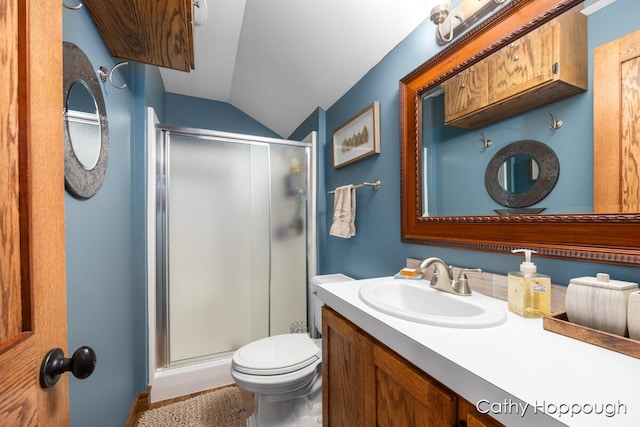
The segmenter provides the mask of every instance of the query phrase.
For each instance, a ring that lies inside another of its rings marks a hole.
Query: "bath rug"
[[[222,389],[195,396],[183,401],[173,403],[144,412],[138,422],[138,427],[245,427],[247,414],[241,394],[237,387],[227,387]]]

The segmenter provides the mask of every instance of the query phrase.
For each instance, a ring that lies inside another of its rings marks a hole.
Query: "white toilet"
[[[322,358],[321,339],[313,339],[302,333],[270,336],[250,343],[235,351],[232,358],[231,375],[241,388],[254,394],[256,399],[257,407],[253,414],[247,421],[247,427],[291,427],[322,426],[321,356]],[[315,335],[315,331],[321,332],[321,303],[317,297],[317,284],[354,280],[342,274],[314,276],[309,285],[309,313],[313,314],[311,318],[311,333]]]

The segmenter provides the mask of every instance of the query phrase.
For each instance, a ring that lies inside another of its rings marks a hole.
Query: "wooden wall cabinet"
[[[188,72],[194,67],[193,22],[193,11],[192,0],[85,0],[83,1],[112,55],[117,58]]]
[[[479,413],[473,405],[401,357],[331,309],[324,306],[323,314],[323,426],[328,427],[391,426],[397,427],[436,426],[499,427],[503,425],[486,415]]]
[[[486,89],[466,86],[466,91],[460,89],[455,76],[443,84],[445,92],[445,124],[468,129],[475,129],[503,119],[568,97],[587,90],[588,81],[587,18],[577,7],[570,11],[526,34],[483,60],[462,71],[463,80],[469,80],[463,75],[480,75],[486,72],[486,79],[477,78],[473,81],[479,84],[486,84],[487,99],[484,105],[475,104],[473,109],[469,108],[470,93],[482,94]],[[479,94],[473,98],[481,99]]]
[[[448,124],[462,117],[486,107],[489,103],[487,60],[482,61],[462,71],[442,84],[444,90],[445,120]]]

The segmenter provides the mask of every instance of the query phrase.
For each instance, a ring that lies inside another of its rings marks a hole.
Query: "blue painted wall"
[[[98,360],[95,372],[85,381],[70,377],[71,424],[75,426],[101,425],[106,426],[123,425],[137,387],[144,382],[144,371],[139,370],[146,356],[144,348],[138,341],[141,336],[135,333],[139,320],[136,315],[140,301],[136,293],[136,284],[134,270],[136,255],[134,251],[132,151],[135,95],[131,67],[125,66],[114,77],[114,81],[127,83],[127,89],[116,89],[108,84],[102,84],[109,126],[110,146],[109,159],[104,184],[93,198],[83,201],[75,199],[67,194],[65,198],[68,327],[69,335],[69,354],[82,345],[88,345],[96,351]],[[63,8],[63,40],[75,43],[83,50],[96,70],[102,65],[109,69],[119,61],[111,57],[86,10],[72,11]]]
[[[407,244],[400,242],[399,177],[399,134],[398,81],[438,51],[434,38],[434,25],[426,20],[378,64],[342,98],[326,111],[326,124],[325,157],[331,160],[331,132],[373,101],[380,101],[381,137],[381,153],[336,170],[327,162],[325,169],[326,187],[330,189],[344,184],[381,179],[383,188],[376,192],[366,188],[357,191],[356,236],[346,239],[328,236],[323,273],[342,272],[358,278],[391,275],[404,265],[407,257],[422,259],[429,256],[437,256],[452,264],[470,267],[480,267],[490,272],[504,274],[519,267],[520,257],[516,256]],[[553,105],[555,112],[566,122],[565,127],[555,133],[545,130],[551,120],[546,109],[531,113],[535,118],[537,132],[534,138],[549,143],[563,158],[561,165],[562,186],[592,188],[592,168],[583,165],[592,165],[592,130],[583,123],[591,123],[592,105],[589,95],[578,95],[570,101],[562,101]],[[640,15],[640,3],[632,0],[619,0],[591,17],[589,49],[629,33],[638,28],[636,17]],[[618,279],[636,281],[640,280],[640,271],[636,268],[549,259],[534,258],[540,272],[550,274],[554,283],[567,284],[572,277],[595,274],[603,271]],[[491,148],[484,153],[478,148],[479,140],[470,142],[464,162],[478,162],[477,169],[483,171],[487,161],[482,158],[492,156]],[[487,137],[494,139],[499,144],[522,137],[511,137],[510,131],[515,131],[529,125],[512,122],[509,129],[488,133]],[[573,116],[565,112],[567,102],[582,103],[583,115]],[[600,20],[616,23],[607,27],[594,23]],[[327,228],[330,224],[332,208],[328,209]],[[334,199],[329,196],[326,203],[331,208]],[[546,200],[551,203],[553,195]]]
[[[437,98],[439,109],[435,115],[424,120],[434,119],[425,127],[432,135],[430,164],[437,164],[429,176],[436,184],[430,186],[430,210],[432,206],[432,195],[436,198],[437,208],[435,215],[494,215],[494,210],[504,208],[491,198],[485,188],[485,171],[493,156],[501,149],[512,142],[523,139],[540,141],[550,147],[557,155],[560,165],[560,174],[554,189],[547,197],[531,206],[545,208],[544,213],[578,213],[593,212],[593,191],[590,185],[575,186],[579,182],[593,183],[593,128],[584,126],[584,117],[592,117],[592,90],[571,97],[475,130],[466,130],[444,125],[443,94]],[[564,122],[563,127],[555,131],[550,130],[551,118],[550,111]],[[483,135],[492,141],[491,147],[482,149]]]
[[[165,100],[165,116],[166,124],[195,128],[199,128],[267,137],[280,138],[280,136],[254,119],[227,103],[185,96],[167,92]]]

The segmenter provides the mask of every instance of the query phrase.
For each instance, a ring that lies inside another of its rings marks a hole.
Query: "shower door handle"
[[[40,384],[42,388],[48,388],[52,387],[58,382],[60,375],[70,370],[74,376],[79,379],[84,379],[90,376],[94,370],[97,362],[96,353],[89,346],[84,346],[77,349],[71,358],[65,358],[62,349],[58,348],[53,349],[48,352],[43,359],[40,370]]]

